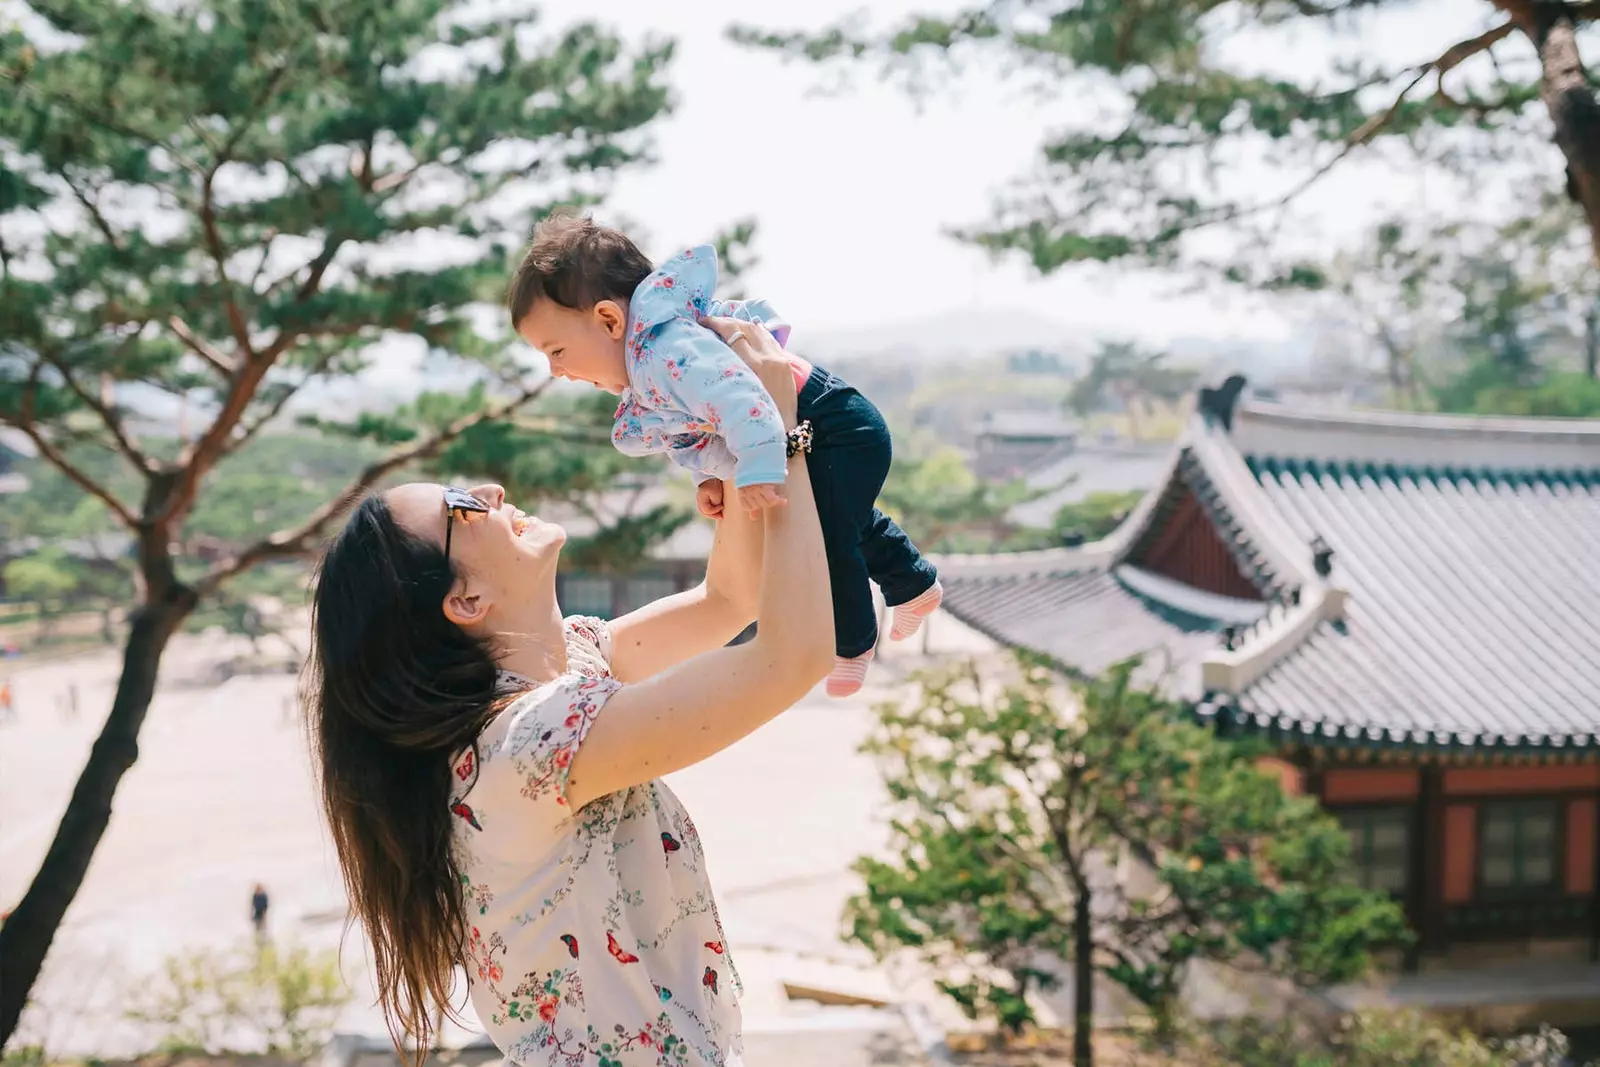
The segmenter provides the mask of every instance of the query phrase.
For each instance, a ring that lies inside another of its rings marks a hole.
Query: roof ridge
[[[1307,428],[1348,429],[1381,429],[1430,435],[1524,436],[1548,439],[1566,437],[1600,445],[1600,419],[1438,413],[1375,409],[1332,410],[1301,408],[1278,402],[1250,399],[1239,404],[1236,415],[1252,421]]]
[[[1212,651],[1200,660],[1202,683],[1208,691],[1238,693],[1301,646],[1321,622],[1342,620],[1349,597],[1348,591],[1332,582],[1317,558],[1317,548],[1303,540],[1267,495],[1235,443],[1230,429],[1197,413],[1186,432],[1190,451],[1242,534],[1261,555],[1277,581],[1279,596],[1276,606],[1247,630],[1242,644]]]

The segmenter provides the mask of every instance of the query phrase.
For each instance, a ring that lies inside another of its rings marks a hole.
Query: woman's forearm
[[[821,530],[806,464],[803,454],[790,461],[787,483],[788,505],[765,510],[762,579],[757,608],[757,643],[805,675],[815,674],[808,684],[815,684],[831,665],[833,646],[833,612],[828,571]]]
[[[759,515],[753,518],[742,508],[728,505],[716,523],[716,533],[707,563],[706,586],[708,595],[725,601],[741,618],[740,630],[756,618],[761,580],[762,544],[765,527]],[[725,500],[735,500],[735,492],[730,482],[725,484]]]

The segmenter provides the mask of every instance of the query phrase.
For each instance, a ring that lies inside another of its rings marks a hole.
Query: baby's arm
[[[685,320],[674,320],[658,326],[659,334],[646,360],[634,370],[647,388],[652,385],[672,398],[683,409],[703,423],[703,429],[722,437],[736,461],[735,487],[741,491],[752,486],[778,487],[784,483],[787,463],[786,440],[781,418],[759,379],[712,331]],[[674,459],[684,466],[697,469],[681,459],[675,451]]]

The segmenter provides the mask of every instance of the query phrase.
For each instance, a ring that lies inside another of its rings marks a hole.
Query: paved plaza
[[[140,756],[117,795],[113,820],[60,935],[37,994],[52,1051],[116,1053],[136,1038],[120,1018],[127,993],[166,957],[187,949],[225,949],[248,941],[250,888],[259,880],[271,891],[270,930],[275,939],[331,947],[339,944],[346,915],[344,895],[314,794],[305,738],[293,701],[296,679],[288,674],[239,675],[218,682],[215,665],[242,649],[228,637],[180,637],[164,662],[161,684],[141,736]],[[792,999],[785,989],[869,1002],[898,1002],[914,994],[907,982],[837,941],[840,906],[855,887],[850,862],[883,844],[882,796],[876,771],[856,750],[870,722],[870,709],[920,657],[921,640],[886,649],[865,691],[849,701],[829,701],[819,692],[739,745],[670,780],[694,815],[707,849],[725,923],[747,983],[746,1028],[770,1046],[821,1049],[846,1037],[794,1042],[786,1035],[865,1032],[884,1035],[854,1043],[863,1048],[900,1047],[898,1016],[866,1006],[842,1007]],[[19,716],[0,728],[0,907],[13,907],[41,858],[111,699],[120,663],[106,650],[62,661],[10,665]],[[360,936],[345,941],[345,967],[357,994],[339,1029],[381,1037]],[[933,621],[933,654],[988,650],[987,642],[945,615]],[[68,711],[70,688],[77,688],[79,714]]]

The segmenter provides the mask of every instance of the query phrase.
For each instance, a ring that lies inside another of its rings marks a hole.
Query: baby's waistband
[[[803,389],[812,372],[813,368],[809,362],[798,356],[786,353],[793,372],[797,392]]]

